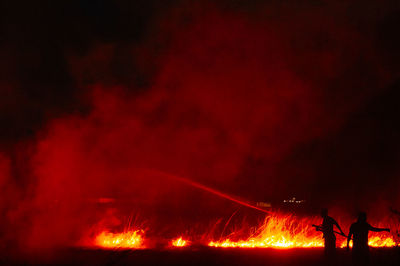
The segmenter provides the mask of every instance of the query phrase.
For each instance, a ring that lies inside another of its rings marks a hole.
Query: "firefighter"
[[[352,257],[354,265],[369,265],[369,256],[368,235],[369,231],[380,232],[385,231],[390,233],[390,229],[386,228],[377,228],[370,225],[367,221],[367,216],[365,212],[359,213],[357,222],[353,223],[350,228],[349,234],[347,240],[347,250],[349,250],[349,244],[352,237],[353,237]]]
[[[328,258],[329,257],[335,256],[336,252],[336,238],[334,232],[334,226],[336,226],[339,230],[341,234],[345,236],[345,235],[338,223],[332,217],[328,216],[328,210],[324,208],[321,212],[321,216],[323,219],[322,224],[319,229],[323,232],[324,244],[324,248],[325,254]]]

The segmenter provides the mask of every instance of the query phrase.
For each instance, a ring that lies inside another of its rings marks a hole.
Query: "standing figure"
[[[384,231],[390,232],[390,229],[386,228],[378,228],[374,227],[367,223],[367,216],[365,212],[361,212],[358,217],[358,221],[351,225],[347,241],[347,249],[349,249],[349,243],[353,235],[353,241],[352,256],[354,265],[369,265],[369,256],[368,235],[369,231],[379,232]]]
[[[324,247],[325,255],[327,258],[331,258],[335,256],[336,252],[336,238],[334,232],[334,228],[333,230],[334,225],[338,228],[341,234],[345,236],[345,235],[338,223],[332,217],[328,216],[328,210],[324,208],[321,212],[321,217],[323,218],[322,225],[319,227],[322,229],[320,229],[323,233],[324,243]]]

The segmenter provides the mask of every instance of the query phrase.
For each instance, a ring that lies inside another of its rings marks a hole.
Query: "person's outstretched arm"
[[[378,232],[387,231],[385,232],[390,232],[390,229],[388,228],[380,228],[374,227],[370,225],[369,226],[369,230],[371,231]]]

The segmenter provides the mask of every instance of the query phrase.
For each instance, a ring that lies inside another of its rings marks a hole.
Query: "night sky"
[[[400,36],[400,6],[399,1],[230,1],[189,1],[74,0],[70,1],[9,1],[0,3],[0,206],[2,237],[6,235],[4,228],[12,224],[36,241],[43,228],[62,219],[64,228],[75,228],[77,220],[69,217],[88,213],[85,203],[90,199],[102,197],[133,200],[138,208],[152,206],[156,213],[170,207],[177,213],[192,212],[193,205],[199,213],[218,212],[229,203],[149,173],[148,169],[178,175],[250,201],[278,201],[295,196],[319,206],[336,206],[350,212],[371,207],[383,209],[400,207],[400,120]],[[65,235],[78,231],[66,229]],[[82,218],[88,225],[91,218]]]

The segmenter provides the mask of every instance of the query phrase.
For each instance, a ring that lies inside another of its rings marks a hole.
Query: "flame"
[[[278,248],[282,249],[291,248],[301,248],[324,247],[324,240],[321,232],[317,232],[311,225],[317,221],[317,218],[297,218],[290,215],[281,217],[277,215],[274,215],[266,218],[264,222],[253,235],[245,239],[233,241],[228,237],[219,241],[209,241],[208,246],[213,247],[217,247],[262,248]],[[396,242],[392,237],[387,234],[381,233],[373,233],[369,239],[369,245],[372,247],[392,247],[396,246]],[[347,239],[341,236],[338,236],[337,246],[343,248],[347,246]],[[235,232],[230,235],[235,237]]]
[[[369,246],[374,247],[393,247],[397,245],[397,244],[393,238],[388,236],[382,236],[374,235],[371,237],[369,237],[369,241],[368,242]]]
[[[95,244],[100,247],[105,248],[144,248],[143,241],[144,240],[143,236],[144,232],[141,230],[131,230],[121,233],[116,233],[116,234],[106,231],[101,232],[95,239]]]
[[[221,241],[211,241],[208,245],[212,247],[225,247],[266,248],[287,248],[310,247],[323,247],[324,243],[321,233],[315,231],[311,226],[315,219],[299,219],[292,216],[288,216],[280,217],[275,215],[266,218],[264,222],[253,235],[244,240],[233,241],[228,238]]]
[[[208,233],[198,239],[199,243],[207,242],[209,247],[234,248],[276,248],[280,249],[297,248],[312,248],[324,246],[324,240],[321,232],[315,230],[311,224],[319,224],[322,218],[316,217],[309,217],[303,218],[290,214],[278,214],[276,213],[266,217],[264,221],[257,227],[242,226],[234,230],[226,236],[216,240],[210,237],[212,234]],[[134,249],[141,248],[147,248],[144,244],[144,230],[127,230],[121,233],[112,233],[108,231],[102,231],[95,239],[95,245],[104,248],[130,248]],[[369,246],[374,247],[394,247],[399,244],[399,240],[393,234],[382,232],[371,232],[369,236]],[[187,246],[191,243],[180,236],[179,238],[171,239],[169,245],[175,247],[182,247]],[[344,249],[347,245],[347,240],[344,236],[337,235],[337,246]],[[348,228],[347,224],[343,224],[342,228]],[[227,226],[227,223],[222,231],[224,232]],[[379,227],[387,227],[380,224]],[[194,235],[190,238],[195,239]],[[352,240],[349,245],[352,246]]]
[[[180,237],[171,241],[172,246],[177,247],[183,247],[187,245],[188,243],[188,241],[182,239],[184,238]]]
[[[387,235],[379,235],[375,233],[371,235],[373,236],[369,236],[368,245],[371,247],[394,247],[398,245],[398,243],[391,237]],[[344,248],[347,246],[347,241],[343,241],[339,246],[339,247]],[[354,246],[353,245],[352,240],[350,243],[350,247]]]

